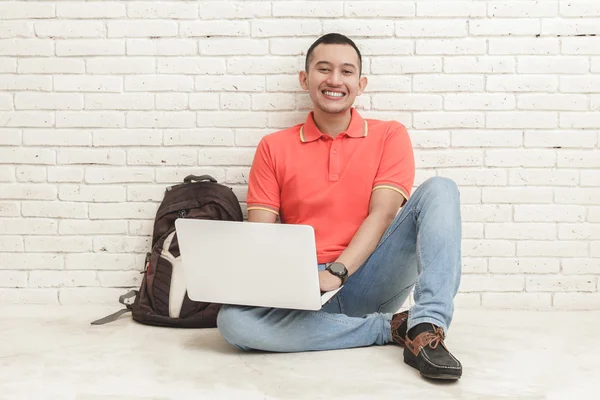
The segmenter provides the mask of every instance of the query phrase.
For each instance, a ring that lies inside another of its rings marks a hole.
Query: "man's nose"
[[[329,84],[332,86],[338,86],[342,84],[341,75],[341,73],[337,71],[333,71],[330,75],[328,80],[328,84]]]

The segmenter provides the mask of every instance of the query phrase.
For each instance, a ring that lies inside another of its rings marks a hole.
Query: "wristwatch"
[[[342,282],[341,284],[344,285],[348,277],[348,271],[346,267],[343,263],[339,262],[334,262],[332,263],[328,263],[326,267],[326,270],[330,272],[332,274],[340,278]]]

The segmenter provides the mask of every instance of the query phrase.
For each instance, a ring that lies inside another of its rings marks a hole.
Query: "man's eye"
[[[322,68],[320,69],[319,70],[319,71],[323,72],[327,72],[330,70],[326,68]]]
[[[348,74],[352,74],[352,71],[346,70],[344,71],[343,72],[343,73]]]

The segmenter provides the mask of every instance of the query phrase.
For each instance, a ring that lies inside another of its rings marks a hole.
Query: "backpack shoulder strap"
[[[91,325],[102,325],[117,320],[120,316],[124,314],[132,311],[132,306],[130,303],[126,303],[125,300],[134,297],[138,294],[138,290],[131,290],[131,291],[119,297],[119,302],[127,307],[118,311],[112,314],[92,322],[91,321]]]

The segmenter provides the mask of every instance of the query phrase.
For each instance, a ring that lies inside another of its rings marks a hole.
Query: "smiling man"
[[[462,374],[462,365],[448,350],[443,340],[453,317],[453,301],[458,289],[461,273],[461,222],[459,192],[455,182],[438,176],[425,181],[412,193],[415,171],[414,157],[409,135],[400,122],[365,119],[352,107],[356,97],[366,89],[368,80],[362,73],[362,57],[355,43],[345,36],[332,33],[320,38],[308,49],[304,71],[299,74],[300,86],[309,93],[314,109],[302,124],[266,136],[259,143],[250,173],[247,202],[249,222],[275,223],[278,215],[282,223],[311,225],[315,231],[320,284],[322,292],[345,286],[319,311],[309,311],[225,305],[218,315],[218,327],[225,340],[240,349],[286,352],[339,349],[391,343],[404,346],[404,361],[426,377],[438,379],[459,379]],[[414,286],[414,305],[409,311],[397,312]],[[293,284],[294,277],[286,275],[282,264],[282,284]]]

